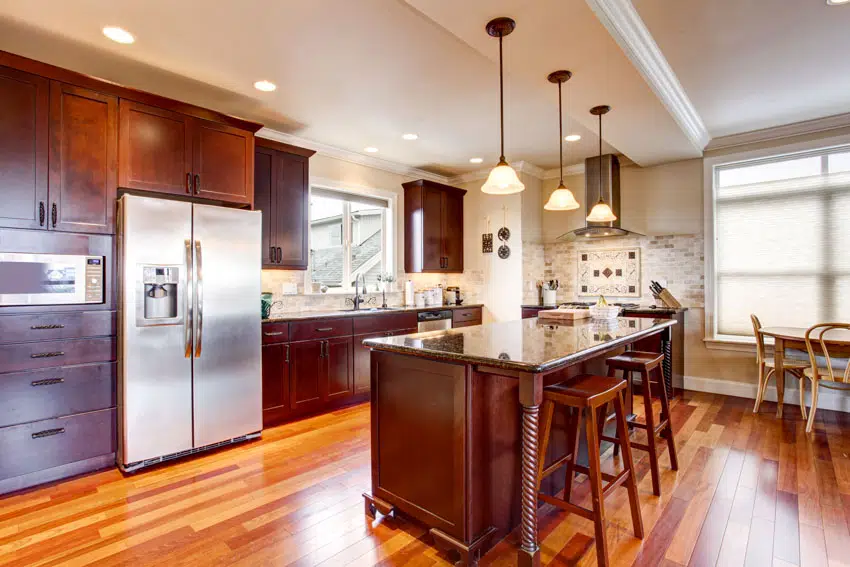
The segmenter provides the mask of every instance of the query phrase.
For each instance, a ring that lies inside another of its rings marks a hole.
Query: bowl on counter
[[[621,306],[609,305],[598,306],[600,305],[594,305],[589,308],[591,318],[595,320],[609,320],[616,319],[619,315],[621,310]]]

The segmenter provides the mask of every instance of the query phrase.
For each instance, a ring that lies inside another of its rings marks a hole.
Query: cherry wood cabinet
[[[48,176],[48,149],[49,81],[41,77],[6,67],[0,67],[0,204],[0,226],[12,228],[46,228]]]
[[[359,335],[354,337],[354,395],[369,393],[371,389],[371,349],[363,344],[364,339],[378,338],[417,333],[417,327],[410,328]]]
[[[326,389],[323,399],[327,402],[351,396],[354,392],[353,375],[353,342],[352,337],[340,337],[342,338],[329,339],[325,341],[325,375],[323,379],[323,385]]]
[[[52,80],[50,88],[50,104],[49,199],[50,203],[49,228],[61,231],[110,234],[114,232],[114,214],[117,189],[118,120],[118,101],[116,97],[58,82]]]
[[[263,425],[267,426],[285,420],[290,412],[290,344],[269,344],[262,347],[262,389]]]
[[[292,343],[290,347],[290,408],[294,411],[305,411],[318,408],[322,401],[322,391],[321,384],[324,374],[324,339]]]
[[[467,191],[423,179],[402,184],[405,190],[405,271],[410,273],[433,272],[463,272],[463,197]]]
[[[205,198],[234,204],[251,205],[253,197],[254,156],[253,151],[253,133],[227,125],[192,117],[181,113],[128,100],[120,100],[120,126],[119,185],[123,188]]]
[[[308,265],[309,185],[309,158],[313,151],[269,140],[257,138],[254,161],[254,209],[263,211],[262,232],[262,259],[264,268],[306,270]]]

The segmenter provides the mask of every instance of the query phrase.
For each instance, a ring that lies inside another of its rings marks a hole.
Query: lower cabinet
[[[290,408],[294,411],[305,411],[319,406],[321,402],[321,390],[320,383],[324,364],[324,340],[316,340],[312,341],[298,342],[290,344]]]
[[[415,327],[405,329],[360,335],[354,337],[354,394],[356,395],[369,393],[371,389],[371,368],[370,364],[371,356],[371,349],[364,345],[363,341],[367,339],[378,338],[416,333],[418,329]]]
[[[353,337],[342,337],[338,338],[325,340],[325,346],[324,369],[325,375],[322,379],[322,383],[326,387],[325,400],[329,401],[348,397],[354,394],[353,373]]]
[[[290,415],[290,344],[270,344],[262,346],[262,389],[263,422],[264,426],[284,420]]]

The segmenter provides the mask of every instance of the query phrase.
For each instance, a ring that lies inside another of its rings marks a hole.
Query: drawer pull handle
[[[62,329],[66,326],[63,324],[47,324],[45,325],[36,325],[30,326],[31,330],[45,330],[58,329]]]
[[[282,332],[264,332],[264,335],[267,336],[279,336],[285,334]]]
[[[55,429],[50,429],[34,433],[31,435],[32,439],[36,439],[48,437],[57,435],[65,433],[65,428],[53,428]]]
[[[316,331],[319,332],[329,332],[334,330],[334,328],[332,327],[325,327],[321,328],[317,328]]]
[[[66,379],[62,378],[50,378],[46,379],[36,380],[31,382],[31,386],[35,387],[42,386],[46,386],[64,383]]]
[[[58,351],[56,352],[51,352],[31,354],[30,357],[34,359],[47,358],[64,356],[64,351]]]

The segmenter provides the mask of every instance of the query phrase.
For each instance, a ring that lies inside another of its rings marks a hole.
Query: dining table
[[[760,331],[763,336],[773,338],[774,342],[774,354],[777,397],[777,417],[782,419],[783,413],[785,382],[785,372],[784,363],[786,350],[799,350],[807,353],[808,349],[805,338],[807,328],[774,326],[776,327],[763,327]],[[850,356],[850,331],[836,330],[828,333],[824,340],[831,356],[839,356],[846,357]],[[812,340],[817,340],[818,336],[814,335]],[[816,352],[821,349],[815,347]]]

